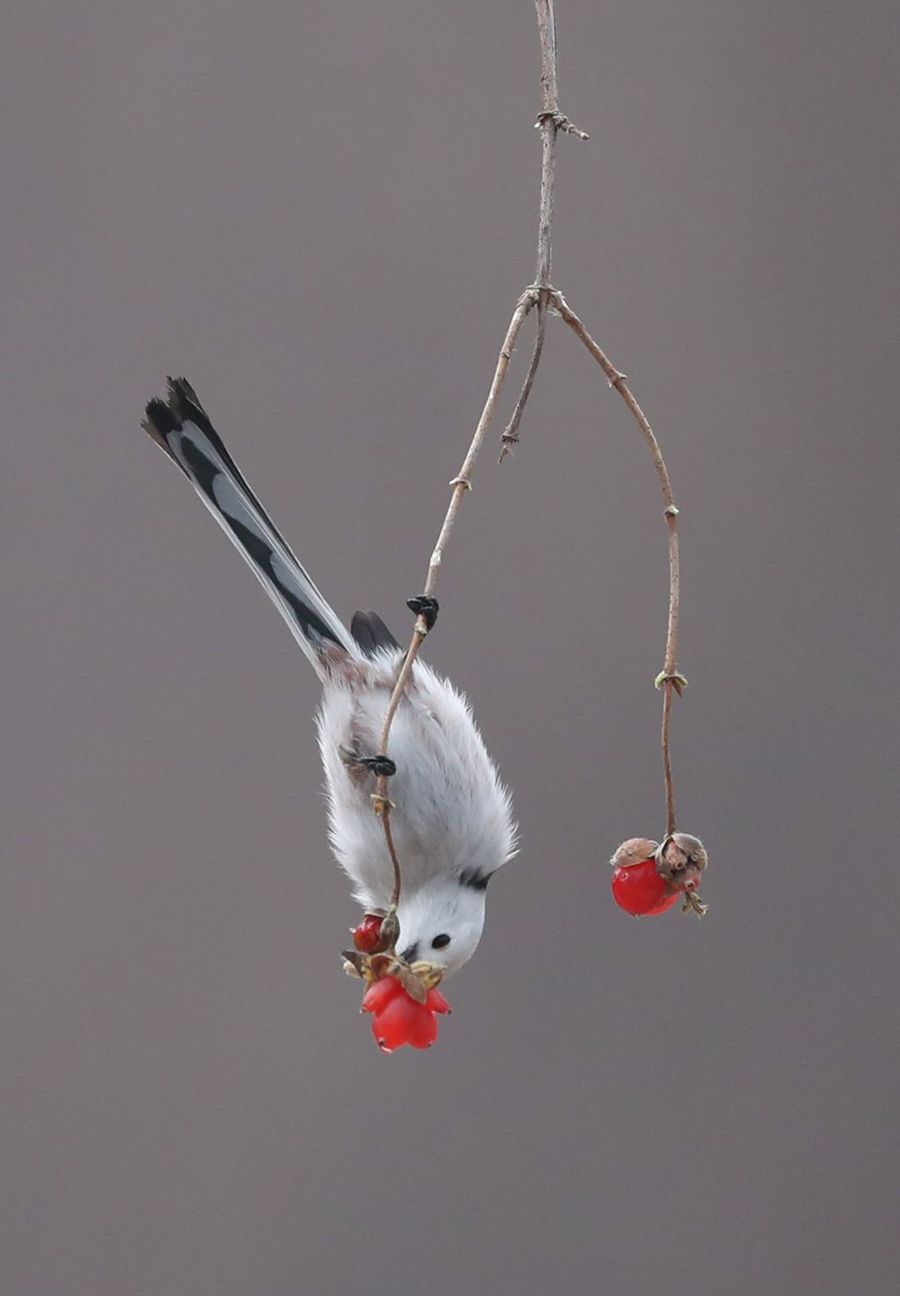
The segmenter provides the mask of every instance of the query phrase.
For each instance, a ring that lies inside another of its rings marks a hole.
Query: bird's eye
[[[432,941],[432,949],[439,949],[444,948],[450,944],[451,938],[449,934],[438,934]]]

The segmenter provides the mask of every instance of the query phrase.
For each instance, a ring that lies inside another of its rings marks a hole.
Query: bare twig
[[[388,852],[391,861],[393,872],[393,883],[391,905],[391,909],[395,910],[399,903],[402,887],[402,871],[394,842],[390,818],[390,814],[393,804],[386,795],[386,777],[382,774],[378,779],[378,790],[373,798],[375,813],[381,818]]]
[[[467,453],[457,475],[451,482],[451,496],[447,511],[429,562],[423,594],[423,598],[432,598],[446,545],[452,532],[464,494],[471,488],[471,477],[481,448],[492,422],[517,338],[525,318],[537,301],[537,291],[529,287],[518,299],[502,345],[487,398]],[[420,613],[417,618],[410,644],[394,685],[380,735],[379,753],[386,755],[392,723],[418,654],[429,628],[424,615]],[[382,773],[376,780],[375,808],[382,821],[395,875],[392,908],[399,903],[401,875],[392,837],[390,823],[391,803],[387,794],[388,777]]]
[[[559,110],[558,93],[558,65],[556,31],[553,0],[535,0],[541,52],[542,109],[535,124],[542,134],[542,163],[538,250],[536,284],[540,287],[549,287],[551,280],[551,247],[550,240],[553,206],[557,136],[560,131],[575,135],[584,140],[590,139],[588,134],[578,128]]]
[[[661,738],[667,817],[667,836],[676,830],[674,789],[670,755],[670,732],[672,697],[673,691],[681,695],[687,680],[677,672],[677,655],[680,597],[680,571],[678,525],[679,510],[676,505],[666,464],[651,425],[631,391],[625,374],[619,371],[588,332],[581,320],[569,306],[561,293],[554,291],[551,295],[551,304],[603,369],[611,387],[617,389],[640,429],[654,462],[664,504],[664,515],[668,532],[669,558],[669,599],[664,664],[655,684],[663,691],[663,706]]]
[[[536,281],[520,295],[507,329],[485,405],[458,475],[451,482],[450,502],[428,566],[423,598],[432,600],[445,549],[485,437],[491,425],[516,341],[527,314],[537,306],[536,336],[530,363],[512,416],[502,437],[500,462],[518,440],[519,428],[542,356],[548,309],[553,308],[593,355],[634,416],[653,458],[663,497],[669,540],[669,603],[664,667],[656,682],[663,692],[662,743],[668,836],[674,832],[676,823],[670,748],[672,691],[681,692],[687,681],[676,671],[679,605],[679,561],[677,509],[664,459],[649,423],[628,386],[626,376],[616,369],[551,282],[552,257],[551,234],[558,133],[562,131],[587,140],[588,136],[559,111],[556,31],[553,0],[535,0],[541,51],[542,109],[535,124],[542,134],[542,151]],[[386,755],[392,724],[431,622],[420,612],[391,694],[380,735],[379,754]],[[390,821],[392,805],[387,793],[388,776],[382,773],[377,776],[374,806],[381,818],[394,871],[393,908],[399,903],[402,881],[401,868],[394,845]]]
[[[501,438],[501,450],[498,463],[502,463],[504,459],[519,441],[519,428],[526,404],[530,395],[543,350],[546,320],[546,311],[545,294],[541,292],[538,298],[536,311],[537,321],[535,340],[531,359],[515,409]]]
[[[556,119],[559,114],[558,93],[558,67],[556,33],[553,0],[535,0],[541,52],[542,110],[535,125],[542,133],[542,158],[536,284],[545,288],[551,283],[551,234],[558,125]]]
[[[464,492],[470,489],[472,473],[482,444],[492,422],[501,390],[520,329],[524,319],[536,302],[536,292],[530,287],[522,293],[517,302],[502,346],[489,392],[471,443],[457,476],[452,480],[453,492],[448,510],[431,557],[423,594],[432,598],[446,543],[449,539]]]
[[[542,109],[535,124],[542,134],[542,149],[538,241],[535,288],[539,290],[536,335],[532,356],[514,412],[502,436],[499,462],[503,462],[519,439],[519,428],[540,361],[544,345],[547,302],[551,285],[552,254],[551,237],[558,132],[572,133],[585,140],[590,136],[577,128],[558,108],[558,60],[553,0],[535,0],[541,52]]]
[[[422,598],[432,598],[444,552],[465,492],[470,489],[472,473],[485,437],[491,426],[512,353],[525,318],[534,306],[538,306],[536,340],[529,367],[512,419],[503,438],[504,451],[518,439],[518,429],[535,377],[543,349],[547,304],[551,291],[551,230],[557,137],[559,130],[587,138],[558,108],[556,37],[553,0],[535,0],[541,49],[542,110],[536,124],[542,133],[542,160],[536,281],[518,299],[500,352],[488,396],[467,453],[457,476],[451,481],[451,499],[429,563]],[[379,754],[386,755],[393,720],[430,625],[422,613],[418,614],[411,641],[392,690],[380,735]],[[394,871],[393,908],[400,902],[401,871],[395,850],[390,825],[391,803],[387,793],[388,776],[382,773],[376,778],[375,809],[381,818]]]

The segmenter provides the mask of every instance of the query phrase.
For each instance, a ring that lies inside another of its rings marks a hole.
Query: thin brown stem
[[[662,687],[663,700],[661,728],[661,747],[663,767],[666,808],[666,840],[676,831],[676,820],[673,777],[670,750],[670,735],[672,700],[674,685],[672,681],[664,681]]]
[[[457,475],[451,482],[452,490],[450,504],[430,559],[424,591],[426,597],[433,596],[439,568],[464,494],[470,489],[472,473],[485,437],[492,423],[501,391],[520,329],[527,315],[535,304],[538,294],[529,287],[518,299],[500,352],[489,392],[467,453]]]
[[[518,299],[500,351],[488,395],[468,450],[457,475],[451,482],[451,495],[446,514],[429,561],[422,597],[433,598],[439,569],[464,495],[471,487],[471,477],[481,448],[492,423],[518,335],[525,319],[537,300],[536,290],[529,288]],[[386,756],[392,723],[428,629],[424,616],[420,614],[417,619],[410,643],[395,682],[383,723],[379,743],[379,753]],[[388,777],[382,774],[376,778],[375,807],[381,818],[395,873],[393,906],[398,903],[401,888],[400,869],[393,843],[390,824],[391,803],[388,794]]]
[[[526,315],[538,305],[537,332],[530,364],[511,422],[504,437],[504,450],[518,438],[518,428],[533,385],[543,349],[547,306],[553,291],[551,285],[551,236],[557,140],[559,130],[588,138],[559,111],[556,39],[553,0],[535,0],[541,52],[542,110],[536,123],[542,134],[542,155],[536,281],[518,299],[499,355],[491,386],[467,453],[456,477],[451,482],[450,502],[429,563],[422,597],[432,599],[445,548],[453,529],[464,494],[471,488],[471,476],[484,440],[491,425],[516,341]],[[418,614],[412,637],[394,684],[380,734],[379,753],[386,756],[392,723],[430,625],[422,613]],[[375,807],[381,818],[394,871],[393,907],[398,905],[401,891],[401,871],[392,836],[390,820],[392,805],[388,795],[388,777],[382,773],[376,780]]]
[[[668,534],[669,562],[669,597],[664,666],[656,681],[663,693],[661,740],[666,802],[667,835],[671,835],[676,829],[675,801],[670,751],[671,708],[673,691],[681,694],[686,681],[677,671],[677,656],[680,598],[680,572],[678,522],[679,511],[675,503],[669,475],[660,447],[649,422],[630,389],[626,376],[618,370],[589,333],[580,319],[568,305],[561,293],[554,291],[551,295],[551,303],[563,320],[579,338],[604,371],[610,385],[618,391],[638,425],[653,459],[660,485]]]
[[[530,395],[542,354],[546,328],[546,310],[545,293],[541,292],[536,309],[537,320],[534,347],[529,365],[516,406],[501,439],[501,450],[498,463],[502,463],[505,458],[519,441],[519,428],[526,405]]]
[[[542,157],[536,283],[542,287],[550,286],[552,261],[551,236],[558,126],[555,119],[559,113],[558,94],[558,69],[556,35],[553,0],[535,0],[540,39],[541,61],[542,110],[536,124],[542,135]]]
[[[395,910],[399,904],[402,888],[402,873],[394,842],[390,818],[390,802],[386,799],[381,805],[380,813],[388,851],[391,860],[393,871],[393,885],[390,909]]]
[[[553,0],[535,0],[539,34],[541,58],[542,109],[535,124],[542,134],[542,152],[536,273],[534,287],[539,290],[536,336],[531,359],[515,409],[501,439],[500,464],[519,440],[519,428],[541,359],[545,336],[547,302],[551,288],[552,252],[551,237],[558,135],[561,130],[588,139],[587,134],[575,127],[559,109],[558,94],[558,65],[555,20]]]

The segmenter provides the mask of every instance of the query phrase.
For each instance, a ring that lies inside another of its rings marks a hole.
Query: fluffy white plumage
[[[367,910],[384,912],[390,902],[394,877],[382,827],[372,810],[373,773],[353,758],[374,755],[402,651],[375,614],[357,614],[351,634],[331,608],[272,523],[223,444],[187,381],[170,379],[168,401],[150,401],[144,427],[187,476],[205,504],[253,570],[323,682],[323,696],[317,719],[319,746],[325,772],[331,845],[353,885],[354,895]],[[487,880],[516,851],[510,799],[488,754],[466,698],[423,662],[417,662],[393,723],[390,754],[398,769],[390,782],[393,834],[404,883],[398,913],[401,932],[399,947],[408,961],[427,961],[449,976],[471,957],[482,935]]]

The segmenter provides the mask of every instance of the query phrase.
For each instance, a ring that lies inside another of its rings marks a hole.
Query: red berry
[[[431,988],[428,992],[426,999],[426,1007],[434,1013],[448,1014],[452,1011],[448,1002],[441,992],[435,988]]]
[[[387,976],[372,983],[365,992],[362,1003],[362,1012],[379,1013],[395,995],[401,992],[402,988],[399,982],[393,977]]]
[[[373,1013],[372,1030],[381,1050],[389,1053],[406,1044],[418,1049],[426,1049],[434,1043],[438,1035],[437,1013],[450,1013],[450,1007],[443,995],[434,988],[429,990],[424,1004],[415,1001],[395,977],[387,976],[370,985],[363,998],[362,1011]]]
[[[635,864],[616,868],[613,874],[611,886],[614,899],[621,908],[630,914],[637,916],[655,915],[664,912],[675,905],[678,900],[678,893],[669,894],[668,883],[659,875],[654,859],[647,859]]]
[[[354,945],[359,952],[371,953],[379,943],[383,916],[367,913],[360,924],[352,931]]]
[[[372,1031],[379,1048],[383,1053],[389,1054],[393,1052],[397,1044],[389,1045],[388,1041],[381,1029],[377,1017],[373,1017],[372,1022]]]
[[[436,1014],[423,1005],[417,1005],[418,1011],[412,1021],[408,1037],[408,1044],[417,1049],[427,1049],[435,1042],[438,1036],[438,1023]]]
[[[374,1016],[372,1026],[373,1032],[380,1047],[387,1051],[391,1051],[408,1043],[420,1011],[429,1012],[417,1003],[404,991],[392,997]]]

